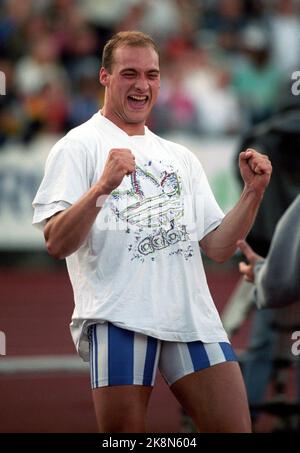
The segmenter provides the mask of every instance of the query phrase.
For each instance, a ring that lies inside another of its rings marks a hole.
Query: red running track
[[[7,357],[23,356],[75,354],[68,327],[73,308],[72,290],[65,270],[53,271],[34,271],[0,270],[1,308],[0,330],[6,333],[7,349]],[[92,403],[88,373],[56,373],[34,374],[0,375],[0,398],[1,402],[0,423],[0,432],[96,432],[96,426]],[[148,432],[181,432],[181,414],[180,407],[159,375],[157,384],[153,392],[149,409]],[[233,269],[208,267],[207,272],[208,281],[217,307],[221,310],[233,289],[238,277],[237,270]],[[244,347],[247,340],[247,327],[232,341],[235,347]]]

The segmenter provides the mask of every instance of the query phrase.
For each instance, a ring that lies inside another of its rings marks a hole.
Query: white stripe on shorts
[[[153,373],[151,383],[151,384],[153,387],[155,382],[157,369],[159,358],[160,358],[161,346],[161,340],[157,340],[157,347],[155,360],[153,369]]]
[[[103,324],[96,324],[95,328],[96,328],[98,354],[96,354],[94,349],[94,367],[93,365],[94,373],[93,380],[97,387],[99,384],[104,385],[108,385],[108,327],[107,323]],[[98,373],[98,379],[96,378]]]
[[[164,342],[162,349],[161,356],[159,364],[159,368],[167,382],[169,386],[170,385],[185,374],[193,372],[194,368],[188,347],[186,343],[170,342]]]
[[[226,359],[219,343],[203,343],[204,347],[208,357],[210,364],[210,366],[226,361]]]
[[[145,336],[141,334],[135,332],[134,337],[134,364],[133,383],[137,385],[143,385],[143,372],[145,365],[147,346],[147,340],[145,340]]]

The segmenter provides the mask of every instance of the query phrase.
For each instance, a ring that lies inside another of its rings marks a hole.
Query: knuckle
[[[117,152],[117,150],[115,149],[111,149],[109,153],[109,158],[113,159],[114,161],[118,155]]]

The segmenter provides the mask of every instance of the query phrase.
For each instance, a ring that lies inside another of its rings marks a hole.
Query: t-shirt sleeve
[[[207,179],[206,175],[200,162],[192,153],[189,153],[192,179],[191,177],[194,203],[196,234],[197,240],[199,241],[209,233],[219,226],[224,216],[224,214],[217,202]]]
[[[81,197],[90,187],[89,176],[89,171],[86,150],[83,145],[73,140],[63,138],[52,148],[46,162],[44,175],[43,179],[32,204],[34,209],[33,220],[33,225],[43,229],[46,219],[52,216],[56,213],[69,207]]]

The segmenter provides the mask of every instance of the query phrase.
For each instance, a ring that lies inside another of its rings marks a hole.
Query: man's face
[[[100,73],[100,81],[106,88],[105,104],[102,113],[119,127],[132,134],[136,134],[143,133],[143,128],[146,120],[157,98],[160,85],[159,60],[158,56],[154,49],[150,47],[137,47],[125,45],[118,48],[114,51],[114,60],[110,74],[106,69],[101,68]]]

